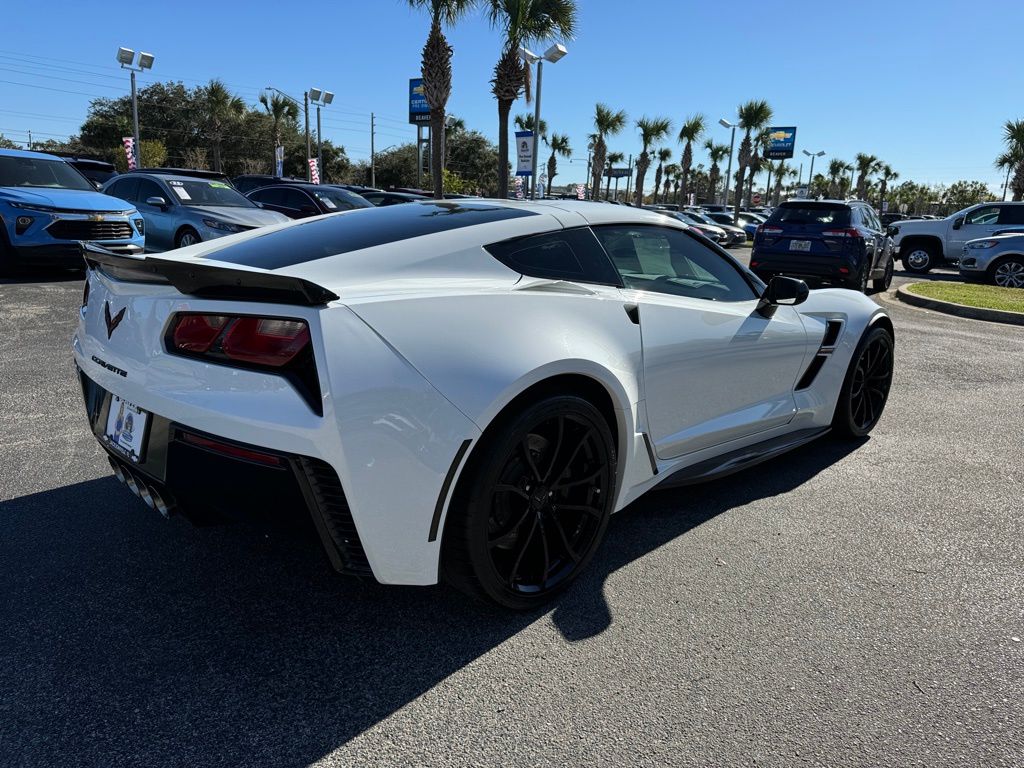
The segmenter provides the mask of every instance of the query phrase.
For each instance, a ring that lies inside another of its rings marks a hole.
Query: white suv
[[[917,273],[924,273],[944,263],[954,265],[958,263],[967,241],[1004,232],[1024,232],[1024,202],[1002,202],[998,203],[983,203],[966,208],[943,219],[933,220],[902,220],[892,225],[892,236],[906,271]]]

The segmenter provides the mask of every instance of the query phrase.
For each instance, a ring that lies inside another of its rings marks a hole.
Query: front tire
[[[894,270],[894,260],[890,255],[886,262],[885,271],[883,277],[872,281],[872,287],[875,292],[884,292],[888,290],[892,282]]]
[[[187,247],[195,244],[201,242],[201,238],[196,230],[190,227],[185,227],[176,235],[175,244],[177,248]]]
[[[548,602],[567,588],[590,562],[602,539],[611,513],[615,490],[616,454],[612,433],[600,412],[591,403],[574,396],[551,396],[527,406],[519,413],[499,423],[476,448],[454,498],[445,533],[442,567],[445,580],[465,592],[515,610],[528,610]]]
[[[832,430],[841,437],[856,438],[865,436],[875,427],[883,412],[892,383],[894,339],[887,329],[879,327],[869,329],[861,339],[851,360],[841,391],[832,423]]]
[[[1000,259],[991,265],[988,271],[989,280],[992,284],[1000,287],[1017,288],[1024,288],[1024,256],[1018,256],[1014,255]]]
[[[916,274],[924,274],[931,270],[937,264],[938,258],[937,250],[934,245],[926,243],[920,245],[902,246],[900,253],[900,258],[906,271]]]

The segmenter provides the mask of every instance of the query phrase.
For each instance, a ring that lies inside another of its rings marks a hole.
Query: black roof
[[[233,181],[244,179],[247,180],[257,179],[265,182],[265,187],[274,184],[285,184],[300,183],[305,184],[310,182],[305,178],[285,176],[286,177],[280,177],[268,174],[241,174],[234,177]]]
[[[127,171],[128,174],[135,173],[139,173],[180,176],[187,176],[224,181],[229,181],[228,177],[222,173],[213,171],[193,169],[171,168],[139,168]]]

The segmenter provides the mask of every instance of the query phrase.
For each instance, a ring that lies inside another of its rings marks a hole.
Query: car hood
[[[72,211],[107,212],[121,212],[135,209],[132,204],[119,199],[96,191],[62,189],[10,187],[0,187],[0,201],[14,202]]]
[[[288,217],[280,213],[259,208],[245,208],[230,206],[187,206],[189,211],[204,217],[212,218],[229,223],[244,226],[259,227],[271,224],[282,223],[290,221]]]

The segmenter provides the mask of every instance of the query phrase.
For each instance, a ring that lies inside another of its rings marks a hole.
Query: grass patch
[[[906,288],[912,293],[928,298],[974,307],[1024,313],[1024,289],[1006,288],[981,284],[939,281],[917,283]]]

